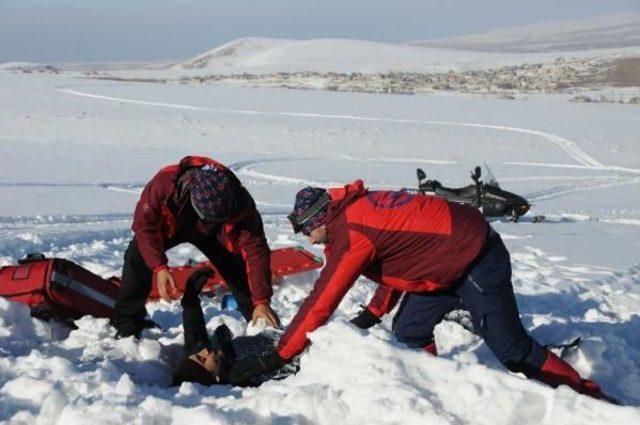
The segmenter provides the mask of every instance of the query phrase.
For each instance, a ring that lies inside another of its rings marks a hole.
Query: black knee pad
[[[516,373],[523,373],[529,368],[524,360],[508,360],[502,363],[509,371]]]
[[[417,336],[406,334],[398,333],[394,331],[394,336],[395,334],[397,340],[411,348],[423,348],[429,344],[434,342],[433,336],[427,337],[421,336]]]

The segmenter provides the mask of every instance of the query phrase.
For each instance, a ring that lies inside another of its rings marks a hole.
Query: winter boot
[[[582,379],[577,371],[565,361],[549,351],[547,357],[540,370],[533,374],[531,377],[550,386],[555,388],[561,385],[566,385],[570,387],[578,393],[590,396],[597,399],[606,400],[611,400],[601,390],[597,383],[591,380]]]

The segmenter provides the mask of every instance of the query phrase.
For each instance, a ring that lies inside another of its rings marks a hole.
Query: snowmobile
[[[429,195],[434,195],[453,202],[470,204],[480,209],[486,217],[491,218],[506,217],[511,219],[515,222],[519,221],[520,217],[527,213],[531,206],[526,199],[514,193],[506,191],[501,188],[485,163],[485,168],[489,174],[489,183],[484,183],[481,178],[481,167],[477,165],[471,173],[472,185],[459,188],[451,188],[443,186],[438,180],[427,180],[427,175],[420,167],[416,170],[418,181],[418,192]]]

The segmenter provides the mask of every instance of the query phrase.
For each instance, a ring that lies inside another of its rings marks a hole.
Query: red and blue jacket
[[[471,262],[478,256],[485,242],[488,226],[482,214],[473,207],[449,202],[437,197],[411,194],[404,191],[368,191],[359,180],[342,188],[329,190],[331,201],[328,207],[326,225],[328,241],[325,249],[326,263],[311,292],[281,338],[277,350],[282,358],[289,359],[301,352],[308,343],[307,334],[326,323],[356,279],[362,275],[380,284],[382,289],[375,294],[372,304],[379,306],[378,316],[383,314],[402,292],[430,292],[446,289],[465,274]]]
[[[229,170],[225,166],[209,158],[192,156],[187,156],[177,164],[168,166],[160,170],[146,185],[136,206],[132,228],[142,256],[147,266],[155,272],[167,266],[168,260],[165,252],[179,243],[190,241],[177,238],[177,229],[188,214],[183,214],[190,201],[188,194],[188,171],[206,165],[212,165],[222,170]],[[270,252],[266,239],[260,215],[250,194],[238,181],[241,188],[238,201],[240,211],[220,226],[215,237],[231,253],[242,255],[245,264],[253,305],[269,304],[272,294],[270,264]],[[191,223],[198,234],[210,237],[209,230],[199,223]]]

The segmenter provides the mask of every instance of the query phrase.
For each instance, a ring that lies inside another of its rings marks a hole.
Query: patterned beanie
[[[194,170],[191,179],[189,186],[192,206],[200,218],[207,221],[223,221],[236,213],[238,204],[237,198],[239,193],[239,183],[229,170],[220,170],[207,166],[204,167]]]
[[[307,187],[297,192],[294,205],[293,216],[299,217],[307,212],[323,195],[327,193],[326,189],[314,187]],[[319,211],[319,212],[300,224],[300,230],[303,234],[307,235],[316,228],[321,226],[325,223],[327,215],[327,208],[326,206]]]

